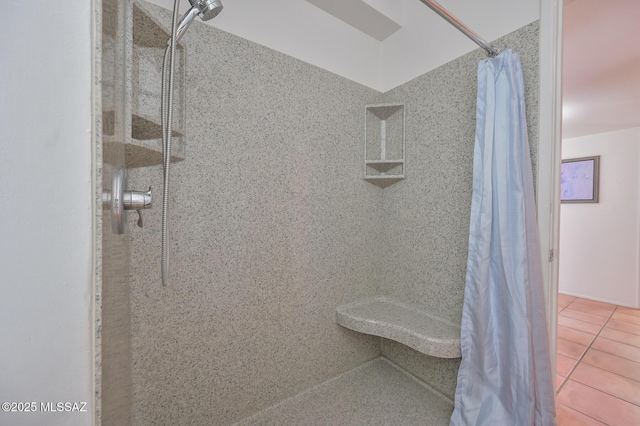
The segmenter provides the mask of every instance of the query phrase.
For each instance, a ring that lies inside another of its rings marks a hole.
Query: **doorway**
[[[557,329],[557,408],[559,425],[575,422],[582,424],[638,424],[640,417],[640,314],[638,307],[639,212],[638,201],[640,174],[640,48],[637,44],[640,34],[632,17],[640,15],[640,3],[632,0],[601,2],[597,0],[565,0],[563,10],[563,91],[562,154],[564,159],[597,155],[601,156],[600,183],[600,203],[563,204],[561,209],[559,283]]]

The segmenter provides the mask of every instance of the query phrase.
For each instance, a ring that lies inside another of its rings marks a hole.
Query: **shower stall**
[[[336,323],[336,308],[366,300],[385,300],[417,310],[454,327],[461,322],[470,213],[477,61],[485,56],[481,48],[383,93],[247,40],[195,21],[177,44],[171,158],[168,286],[160,278],[161,215],[159,190],[163,185],[162,128],[160,114],[162,62],[171,26],[171,12],[143,0],[102,0],[102,156],[100,164],[104,191],[113,191],[114,170],[126,169],[126,190],[152,188],[157,201],[140,215],[129,214],[123,234],[113,233],[109,209],[102,212],[102,278],[99,301],[101,368],[98,372],[98,419],[104,425],[359,424],[448,424],[460,358],[432,355],[403,340],[362,333]],[[364,179],[362,172],[367,106],[403,105],[404,125],[403,180],[382,188]],[[538,23],[534,22],[494,42],[494,46],[520,51],[524,70],[530,139],[534,161],[537,147]]]

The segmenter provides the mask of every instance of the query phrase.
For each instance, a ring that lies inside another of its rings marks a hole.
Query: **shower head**
[[[178,42],[186,31],[197,15],[204,21],[212,19],[218,15],[222,11],[223,7],[221,0],[189,0],[192,6],[185,14],[179,23],[176,29],[176,42]]]
[[[189,0],[192,6],[198,8],[199,15],[203,21],[209,20],[215,17],[222,11],[223,7],[221,0]]]

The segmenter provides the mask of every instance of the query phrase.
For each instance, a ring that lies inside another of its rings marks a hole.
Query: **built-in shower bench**
[[[363,333],[378,336],[397,341],[427,355],[442,358],[457,358],[461,356],[460,343],[460,328],[434,316],[423,310],[385,297],[377,297],[339,306],[335,311],[335,317],[336,323],[346,328]]]

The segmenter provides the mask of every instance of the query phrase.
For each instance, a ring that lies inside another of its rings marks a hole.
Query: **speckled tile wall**
[[[99,10],[101,17],[101,35],[100,52],[96,52],[99,63],[101,96],[95,96],[101,103],[101,126],[97,126],[101,133],[97,138],[97,181],[99,185],[97,193],[101,199],[97,200],[99,216],[96,239],[102,243],[96,254],[96,260],[99,267],[96,292],[96,355],[97,360],[96,387],[96,423],[105,426],[129,426],[131,417],[132,376],[131,361],[131,331],[129,273],[129,234],[113,234],[111,227],[110,212],[102,209],[102,189],[110,190],[112,186],[111,180],[113,168],[125,164],[126,127],[122,121],[130,107],[126,103],[127,82],[123,79],[126,51],[130,49],[130,43],[125,43],[129,28],[124,28],[128,11],[120,0],[102,0]]]
[[[380,339],[343,329],[333,322],[335,306],[379,293],[378,253],[382,190],[362,180],[363,106],[379,101],[380,93],[310,65],[258,45],[196,22],[183,39],[187,52],[186,160],[173,165],[171,175],[171,284],[164,289],[160,282],[160,205],[161,171],[159,166],[130,169],[129,188],[155,187],[156,206],[145,213],[145,227],[139,230],[131,218],[131,286],[133,369],[133,425],[227,425],[380,355]],[[144,8],[155,19],[166,24],[170,18],[167,11],[145,3]]]
[[[471,196],[477,86],[477,62],[486,56],[478,49],[400,86],[384,94],[385,102],[404,101],[406,114],[406,179],[383,190],[382,243],[385,253],[381,258],[382,293],[404,302],[418,304],[437,316],[456,323],[461,321],[467,258]],[[527,116],[532,157],[535,166],[538,138],[538,22],[534,22],[492,43],[501,50],[509,48],[520,54],[524,76]],[[428,357],[399,344],[384,340],[382,353],[394,362],[416,375],[448,397],[453,397],[459,360],[439,360]]]
[[[161,167],[157,166],[129,169],[129,189],[155,188],[156,206],[145,213],[145,228],[139,229],[130,221],[133,425],[217,424],[226,426],[376,357],[381,353],[448,397],[452,397],[459,360],[441,360],[424,356],[400,344],[352,332],[334,324],[334,308],[341,304],[381,294],[422,306],[450,321],[460,322],[466,259],[471,188],[477,62],[484,54],[475,51],[382,95],[377,92],[287,56],[196,22],[183,40],[186,50],[186,130],[185,161],[173,164],[171,179],[171,284],[164,289],[160,282],[160,239]],[[396,101],[406,104],[406,179],[383,190],[362,180],[364,105]],[[520,53],[524,69],[531,144],[534,159],[537,145],[538,27],[535,22],[495,42],[499,48],[509,47]],[[152,18],[166,26],[170,20],[169,11],[136,1]]]

